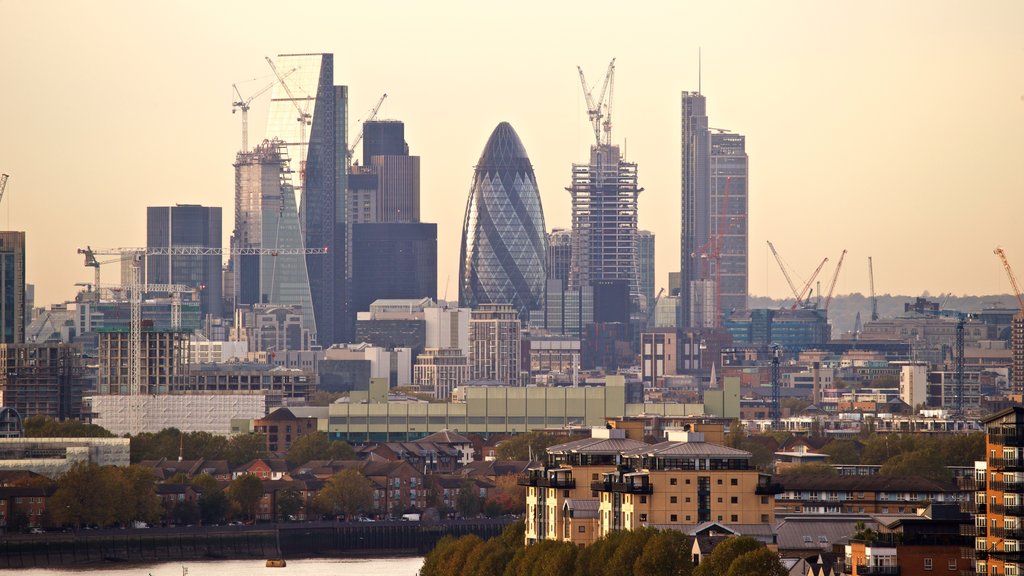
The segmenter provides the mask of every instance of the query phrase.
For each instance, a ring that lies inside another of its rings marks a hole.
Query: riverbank
[[[305,523],[265,524],[253,526],[194,527],[117,530],[99,530],[31,535],[9,535],[0,544],[0,568],[12,569],[33,567],[114,565],[125,563],[266,558],[341,558],[422,556],[431,550],[439,539],[447,535],[458,537],[472,533],[484,538],[497,536],[513,518],[437,522]]]

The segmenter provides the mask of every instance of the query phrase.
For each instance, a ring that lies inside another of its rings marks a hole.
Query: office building
[[[232,330],[232,339],[238,341],[247,343],[247,351],[282,353],[288,351],[299,351],[310,350],[313,344],[310,332],[304,323],[308,316],[302,313],[302,308],[298,306],[284,306],[269,304],[254,304],[250,307],[235,309],[235,324]]]
[[[737,346],[752,344],[757,346],[780,345],[787,353],[810,349],[820,349],[829,342],[831,335],[831,328],[827,321],[825,311],[816,309],[777,310],[767,309],[754,309],[735,313],[723,324],[723,329],[730,335]]]
[[[404,138],[404,125],[401,121],[387,120],[366,122],[363,126],[363,159],[365,168],[370,168],[377,177],[376,223],[414,223],[420,221],[420,157],[409,155],[409,148]]]
[[[459,288],[460,305],[472,308],[488,304],[509,304],[523,322],[528,320],[530,311],[541,307],[546,276],[547,239],[543,213],[535,174],[523,144],[509,123],[502,122],[493,131],[476,166],[465,215],[460,255]]]
[[[235,206],[235,228],[231,239],[232,247],[238,249],[304,249],[304,243],[294,196],[291,167],[287,154],[289,146],[280,140],[269,140],[256,147],[252,152],[238,152],[235,164],[236,185]],[[252,254],[235,257],[232,266],[235,287],[234,302],[236,307],[255,304],[268,304],[299,307],[304,318],[303,323],[313,339],[318,337],[306,257],[300,254]]]
[[[467,357],[469,353],[469,323],[472,313],[471,309],[442,306],[425,307],[423,311],[426,328],[426,348],[445,349],[458,349]]]
[[[568,289],[560,279],[547,279],[547,287],[543,309],[531,312],[529,324],[530,329],[542,329],[553,334],[572,335],[578,339],[582,337],[586,326],[594,321],[594,312],[595,306],[593,286],[586,286],[576,289]]]
[[[470,380],[496,382],[506,386],[519,386],[521,382],[521,367],[520,363],[521,345],[521,324],[515,308],[508,304],[481,304],[478,308],[473,310],[469,325],[470,331]]]
[[[178,205],[165,207],[147,207],[147,248],[207,248],[220,249],[222,245],[222,208],[196,205]],[[180,284],[198,290],[201,314],[204,318],[208,315],[222,317],[222,257],[218,255],[151,255],[146,258],[146,282],[158,284]]]
[[[556,279],[560,281],[563,288],[568,288],[572,250],[572,230],[556,229],[548,234],[548,254],[547,261],[548,279]]]
[[[326,346],[352,337],[352,318],[348,302],[350,240],[345,211],[347,183],[347,87],[334,85],[333,54],[284,54],[272,59],[281,75],[290,72],[284,83],[277,83],[272,92],[266,132],[267,138],[277,138],[285,144],[293,181],[293,194],[299,198],[299,213],[304,247],[328,248],[327,255],[307,255],[308,284],[313,306],[311,315],[316,318],[306,323],[318,342]],[[281,304],[292,304],[297,302],[273,302]]]
[[[421,223],[373,223],[369,224],[353,224],[352,229],[352,291],[351,300],[355,311],[366,311],[373,302],[379,299],[414,299],[425,298],[436,299],[437,285],[437,225]]]
[[[449,400],[453,390],[465,384],[470,378],[470,369],[468,357],[461,350],[452,348],[438,349],[427,348],[424,353],[419,355],[413,368],[413,382],[421,393],[432,394],[436,399]]]
[[[679,362],[682,356],[682,342],[679,331],[673,327],[665,329],[651,329],[641,334],[641,360],[642,378],[645,388],[658,387],[663,387],[665,376],[679,374]]]
[[[590,285],[598,281],[624,280],[628,286],[628,297],[637,301],[640,293],[639,276],[639,264],[637,256],[637,200],[642,189],[637,185],[637,164],[623,161],[619,146],[604,144],[591,146],[589,164],[573,164],[570,192],[572,197],[572,251],[569,284],[571,288]]]
[[[26,314],[25,288],[26,258],[25,232],[3,231],[0,235],[0,343],[15,344],[25,342]]]
[[[680,301],[678,327],[684,329],[693,326],[691,316],[691,283],[701,278],[700,268],[699,249],[706,244],[709,237],[710,203],[709,195],[710,175],[710,140],[705,97],[698,92],[682,92],[681,155],[681,256]]]
[[[710,136],[710,234],[716,238],[708,267],[710,276],[717,284],[719,293],[716,313],[720,320],[733,312],[747,310],[748,278],[748,159],[745,149],[745,136],[729,132],[717,131]]]
[[[394,300],[379,300],[370,305],[370,312],[359,312],[356,323],[356,342],[368,343],[389,350],[401,348],[409,348],[414,358],[426,348],[426,333],[425,308],[434,304],[428,298],[422,299]]]
[[[57,420],[78,419],[82,417],[82,395],[88,384],[80,346],[55,342],[40,343],[0,344],[0,406],[12,408],[23,418],[46,416]]]
[[[654,306],[655,292],[655,236],[651,231],[641,230],[637,234],[637,250],[638,274],[641,296],[643,296],[643,310],[648,311]]]

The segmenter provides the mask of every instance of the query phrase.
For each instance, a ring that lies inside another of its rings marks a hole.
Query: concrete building
[[[564,385],[574,385],[578,383],[581,360],[581,341],[578,337],[563,335],[539,334],[531,331],[526,333],[524,339],[522,366],[524,370],[529,370],[532,384]]]
[[[663,376],[679,374],[679,362],[681,358],[681,351],[682,341],[678,330],[672,328],[648,331],[641,334],[641,362],[642,378],[645,388],[660,387],[664,385]]]
[[[188,383],[185,389],[189,394],[212,394],[265,393],[274,397],[273,404],[285,399],[305,402],[317,390],[317,380],[315,372],[266,364],[246,362],[231,362],[229,363],[192,365],[187,379]]]
[[[432,394],[436,399],[446,400],[450,399],[452,391],[468,382],[470,378],[470,372],[469,359],[462,350],[455,348],[427,348],[424,353],[419,355],[413,368],[413,384],[423,393]]]
[[[44,343],[0,344],[0,406],[15,409],[21,418],[44,416],[59,420],[79,419],[82,415],[82,395],[88,384],[80,346],[55,342]]]
[[[365,167],[369,167],[377,176],[376,223],[416,223],[420,221],[420,157],[409,155],[409,148],[404,138],[404,123],[393,120],[382,120],[363,123],[363,162]]]
[[[21,343],[25,341],[25,330],[27,325],[26,290],[26,247],[25,232],[3,231],[0,235],[0,343]]]
[[[179,392],[186,387],[188,375],[188,352],[189,334],[180,331],[166,330],[143,330],[141,337],[143,354],[140,360],[140,394],[153,395]],[[129,353],[130,333],[126,330],[105,328],[99,331],[97,393],[101,395],[130,395]]]
[[[20,470],[32,472],[56,479],[78,462],[88,462],[103,466],[128,466],[130,462],[130,440],[126,438],[0,438],[0,470],[9,471]]]
[[[211,248],[220,249],[222,245],[222,208],[180,204],[172,207],[147,207],[147,248]],[[181,284],[198,290],[201,314],[222,317],[222,257],[218,255],[195,256],[171,255],[161,256],[151,255],[146,258],[146,283]]]
[[[900,369],[899,386],[899,397],[902,402],[913,408],[927,404],[928,368],[928,364],[923,362],[909,362],[901,365]]]
[[[557,228],[548,233],[547,278],[551,280],[559,280],[563,289],[568,287],[571,263],[572,245],[572,230]]]
[[[453,348],[459,349],[464,355],[468,356],[470,348],[469,341],[469,327],[472,311],[467,308],[450,307],[446,305],[425,307],[423,311],[425,324],[426,336],[425,347],[434,349]]]
[[[295,69],[286,79],[291,95],[279,81],[272,90],[266,132],[267,138],[276,138],[286,144],[290,173],[294,174],[293,195],[298,197],[303,247],[327,247],[328,254],[307,256],[308,286],[314,308],[303,306],[304,314],[308,309],[316,319],[305,322],[317,342],[324,346],[351,340],[352,331],[347,282],[351,279],[350,261],[351,249],[348,223],[343,205],[347,184],[347,87],[334,85],[333,54],[280,54],[272,59],[280,73]],[[295,304],[300,302],[275,302],[282,304]]]
[[[235,324],[232,330],[232,340],[246,343],[249,352],[267,352],[306,351],[313,347],[313,335],[307,326],[308,314],[304,314],[301,306],[294,305],[254,304],[246,308],[237,308],[235,312]]]
[[[732,314],[723,324],[723,329],[731,335],[735,345],[739,346],[749,344],[760,346],[778,344],[789,353],[807,349],[819,349],[830,341],[831,329],[824,310],[808,309],[786,310],[756,309]]]
[[[521,324],[515,308],[507,304],[482,304],[472,312],[470,323],[470,379],[476,381],[491,381],[507,386],[519,386],[522,382],[520,357],[521,349]]]
[[[171,426],[185,432],[207,432],[220,435],[231,434],[231,420],[250,420],[261,418],[280,401],[280,396],[264,393],[236,393],[232,394],[173,394],[129,396],[125,395],[97,395],[89,398],[92,415],[92,422],[119,436],[133,432],[146,432],[155,433]],[[136,412],[135,423],[136,430],[132,430],[132,411]]]
[[[244,360],[249,352],[247,341],[222,341],[204,340],[197,338],[191,338],[188,344],[190,364],[194,366],[207,363],[219,363]]]

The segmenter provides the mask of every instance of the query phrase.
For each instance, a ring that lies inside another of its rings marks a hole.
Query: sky
[[[191,203],[224,207],[225,247],[233,225],[234,156],[241,143],[241,118],[232,112],[232,84],[251,94],[273,79],[263,57],[281,53],[334,52],[335,83],[349,86],[350,130],[387,91],[380,118],[404,120],[411,153],[421,157],[421,218],[438,224],[438,297],[457,298],[459,242],[472,171],[493,127],[508,120],[519,134],[535,167],[548,229],[570,226],[570,164],[585,161],[592,138],[576,65],[595,83],[615,57],[614,137],[640,169],[640,227],[656,233],[658,288],[679,265],[680,92],[698,88],[698,50],[702,55],[701,91],[707,97],[709,125],[745,134],[750,162],[750,293],[784,297],[790,290],[765,245],[771,240],[798,277],[806,278],[826,255],[825,279],[843,249],[849,250],[835,293],[868,292],[867,256],[873,256],[876,290],[881,294],[991,294],[1011,291],[993,248],[1002,246],[1024,276],[1024,238],[1018,225],[1024,201],[1024,1],[917,1],[555,2],[246,2],[0,1],[0,172],[12,175],[0,207],[0,228],[27,231],[27,281],[36,285],[36,306],[72,299],[76,283],[93,280],[76,248],[145,245],[145,207]],[[269,94],[251,104],[250,143],[262,139]],[[117,267],[107,267],[105,279],[117,279]]]

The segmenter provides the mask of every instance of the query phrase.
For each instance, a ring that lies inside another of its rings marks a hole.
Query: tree
[[[219,524],[224,522],[231,508],[231,503],[222,490],[218,490],[207,493],[205,492],[198,498],[198,504],[201,522],[205,524]]]
[[[369,512],[373,505],[373,488],[369,480],[359,471],[355,469],[345,469],[328,479],[316,498],[316,505],[324,513],[332,516],[343,515],[348,518],[361,513]]]
[[[787,576],[788,572],[782,564],[778,554],[765,547],[760,548],[740,555],[732,561],[725,576]]]
[[[485,514],[492,517],[505,514],[521,514],[526,512],[526,491],[524,486],[520,486],[513,475],[496,477],[495,486],[490,495],[484,503]]]
[[[160,499],[155,490],[155,477],[151,469],[134,465],[118,470],[122,477],[123,489],[119,503],[119,520],[126,525],[134,521],[140,521],[148,523],[155,523],[159,521],[163,510]]]
[[[579,439],[579,436],[568,437],[537,432],[524,433],[498,443],[496,456],[498,460],[530,460],[542,460],[545,456],[547,447]]]
[[[824,463],[809,463],[807,464],[802,464],[787,468],[784,473],[779,474],[779,478],[805,476],[837,476],[839,472],[833,467]]]
[[[35,415],[24,419],[23,424],[25,437],[79,437],[110,438],[116,436],[107,430],[95,424],[88,424],[75,420],[58,421],[52,418],[41,415]]]
[[[664,530],[656,532],[650,536],[641,554],[637,559],[632,572],[636,576],[691,576],[693,569],[690,540],[681,532],[674,530]]]
[[[822,447],[821,452],[829,455],[829,462],[833,464],[859,464],[860,460],[860,455],[857,442],[850,440],[834,440]]]
[[[239,434],[232,436],[228,442],[226,453],[226,458],[229,463],[236,466],[259,458],[267,458],[266,443],[266,435],[259,433],[249,433],[247,434]]]
[[[191,525],[197,523],[201,517],[201,512],[197,503],[190,500],[186,500],[175,504],[171,512],[172,519],[176,525]]]
[[[750,537],[741,536],[728,538],[717,545],[709,556],[703,559],[693,572],[693,576],[725,576],[733,561],[744,553],[751,552],[763,547],[762,543]]]
[[[253,475],[247,474],[243,474],[232,480],[227,489],[227,494],[231,501],[235,502],[239,507],[244,517],[255,519],[256,506],[264,494],[264,488],[261,480]]]
[[[946,467],[939,450],[930,446],[929,448],[912,452],[899,454],[887,460],[882,466],[879,473],[883,475],[894,476],[917,476],[927,478],[939,482],[949,483],[952,479],[951,471]]]
[[[123,478],[116,468],[111,466],[102,467],[94,463],[77,462],[58,481],[58,487],[48,504],[56,524],[79,527],[84,524],[106,526],[114,524],[117,520],[124,490]]]
[[[354,451],[350,445],[343,441],[330,441],[324,432],[313,432],[302,436],[295,440],[288,451],[286,457],[287,462],[293,466],[299,466],[313,460],[323,459],[354,460],[356,456]]]
[[[304,502],[300,491],[293,487],[289,487],[277,492],[276,499],[277,513],[279,520],[292,520],[297,513],[302,509]]]
[[[456,510],[461,516],[469,518],[478,516],[482,508],[482,501],[479,495],[479,491],[476,484],[470,480],[465,480],[461,485],[456,502]]]

